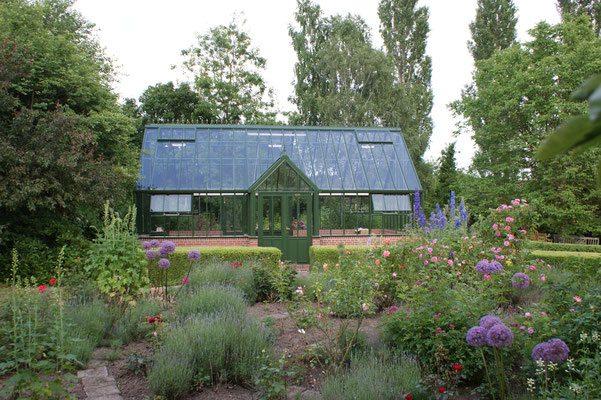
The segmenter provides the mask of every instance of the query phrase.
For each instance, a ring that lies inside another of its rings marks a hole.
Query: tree
[[[601,191],[595,188],[595,160],[588,154],[572,157],[565,156],[549,161],[538,161],[534,158],[537,147],[551,132],[572,115],[581,113],[586,109],[583,104],[570,101],[570,95],[584,79],[601,69],[601,39],[592,31],[590,22],[585,16],[553,26],[542,22],[529,32],[535,38],[522,46],[514,46],[495,53],[490,59],[478,62],[473,83],[463,92],[462,99],[452,104],[452,108],[466,119],[466,128],[471,129],[477,148],[471,169],[479,176],[478,202],[470,206],[479,213],[515,198],[527,198],[537,205],[542,230],[548,232],[601,234],[599,215],[601,204]]]
[[[295,69],[295,95],[291,100],[297,105],[299,113],[294,122],[302,124],[317,125],[347,125],[370,126],[382,121],[383,100],[390,97],[392,86],[392,66],[384,53],[373,48],[368,26],[359,16],[335,16],[327,18],[322,17],[320,7],[307,1],[299,1],[296,19],[300,26],[300,30],[289,29],[298,60]]]
[[[135,135],[134,121],[123,114],[110,87],[113,77],[112,65],[93,36],[93,26],[71,8],[72,0],[6,0],[0,4],[0,154],[0,265],[9,265],[6,258],[12,247],[18,248],[23,258],[21,271],[43,274],[63,244],[68,244],[67,261],[81,254],[86,242],[84,235],[89,227],[100,215],[100,207],[106,198],[120,206],[129,201],[138,173],[137,152],[132,149],[131,142]],[[6,271],[0,268],[0,276]]]
[[[458,195],[457,182],[457,171],[455,157],[455,142],[451,142],[446,148],[441,151],[441,156],[439,159],[436,171],[436,179],[437,177],[436,188],[433,194],[433,203],[437,203],[441,205],[449,203],[450,197],[450,192],[455,191]]]
[[[594,26],[594,30],[598,35],[601,34],[601,1],[597,0],[558,0],[557,6],[563,17],[568,15],[573,16],[578,16],[584,14],[589,16],[593,22]]]
[[[431,87],[431,58],[425,54],[429,28],[427,7],[417,7],[417,0],[382,0],[379,5],[378,13],[381,25],[380,31],[384,41],[385,48],[395,67],[394,78],[395,96],[386,100],[391,103],[391,109],[384,118],[386,123],[398,123],[406,139],[412,159],[419,163],[428,145],[432,132],[432,121],[430,116],[433,104],[433,95]]]
[[[183,64],[184,69],[193,74],[193,87],[199,98],[200,109],[194,109],[199,116],[214,117],[221,123],[236,124],[241,122],[250,123],[266,123],[274,121],[275,115],[271,93],[267,88],[261,73],[265,68],[266,60],[260,56],[258,50],[251,47],[251,38],[233,22],[226,26],[219,26],[211,29],[205,35],[197,35],[198,44],[182,51],[182,55],[188,58]]]
[[[215,119],[216,115],[210,113],[211,104],[203,102],[201,98],[194,92],[188,83],[181,83],[177,89],[171,81],[165,84],[159,83],[154,86],[149,86],[139,98],[140,104],[140,112],[150,121],[164,122],[183,121],[206,121]]]
[[[475,21],[470,24],[470,29],[472,36],[472,41],[468,41],[468,47],[475,61],[478,61],[490,58],[495,51],[507,48],[516,43],[516,23],[517,25],[516,9],[513,0],[478,0],[478,6]]]

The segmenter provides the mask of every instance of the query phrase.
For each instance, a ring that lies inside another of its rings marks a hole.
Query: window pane
[[[164,209],[164,204],[163,206],[164,200],[164,196],[162,195],[155,195],[151,196],[151,212],[162,212]]]

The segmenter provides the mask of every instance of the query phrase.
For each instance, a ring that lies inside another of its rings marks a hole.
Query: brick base
[[[169,240],[173,242],[178,246],[231,246],[254,247],[258,246],[258,238],[251,238],[245,236],[241,237],[215,237],[167,238],[158,240]],[[386,243],[394,244],[404,237],[400,235],[377,237],[362,235],[347,235],[343,236],[328,236],[314,237],[312,240],[312,246],[329,245],[336,245],[341,242],[347,245],[374,245]],[[141,238],[141,240],[150,240],[150,238]]]

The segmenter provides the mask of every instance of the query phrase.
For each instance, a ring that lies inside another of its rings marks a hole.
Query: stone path
[[[83,385],[88,400],[122,400],[119,389],[117,387],[114,377],[108,374],[107,365],[107,361],[99,358],[98,351],[95,351],[93,359],[88,365],[88,369],[84,370],[78,371],[77,375]]]

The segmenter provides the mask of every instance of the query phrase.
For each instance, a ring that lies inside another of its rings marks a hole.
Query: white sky
[[[195,0],[76,0],[75,7],[86,18],[97,25],[100,42],[119,67],[119,80],[114,89],[123,97],[138,98],[148,86],[163,82],[183,80],[180,70],[172,70],[170,66],[182,64],[181,50],[194,44],[196,33],[205,33],[210,27],[228,24],[235,13],[243,13],[242,19],[246,19],[245,30],[250,34],[253,44],[268,61],[264,77],[270,87],[274,89],[280,110],[285,112],[294,108],[288,99],[293,93],[294,65],[296,58],[288,33],[288,26],[294,22],[296,0],[223,0],[217,1]],[[460,97],[462,88],[471,80],[473,65],[466,43],[470,38],[469,23],[475,18],[476,0],[421,0],[419,4],[428,6],[430,11],[430,33],[427,50],[433,61],[433,75],[434,105],[432,114],[434,130],[425,159],[436,159],[447,144],[455,139],[452,135],[456,128],[456,123],[446,105]],[[377,14],[378,0],[313,0],[321,6],[324,14],[358,14],[370,25],[375,46],[381,48],[382,42],[379,33],[379,20]],[[560,20],[554,0],[513,0],[518,9],[518,40],[528,41],[527,31],[543,20],[554,24]],[[459,167],[468,167],[475,147],[468,135],[463,134],[458,139],[456,159]]]

